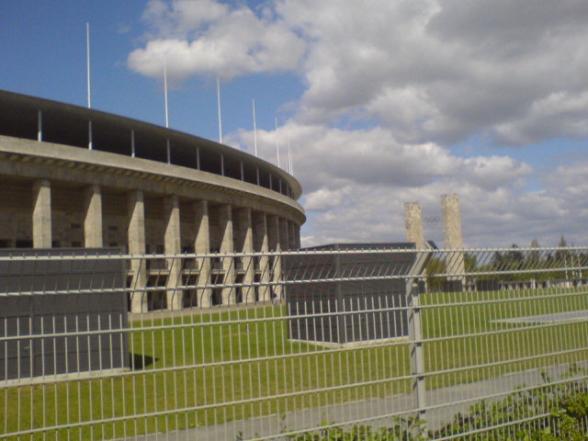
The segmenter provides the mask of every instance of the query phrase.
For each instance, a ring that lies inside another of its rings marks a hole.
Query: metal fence
[[[382,249],[292,251],[277,253],[131,256],[114,253],[62,250],[55,253],[7,252],[0,254],[0,440],[204,439],[302,439],[311,432],[318,439],[329,431],[386,432],[390,439],[477,439],[490,434],[497,439],[553,424],[552,411],[570,394],[588,392],[588,248],[453,250]]]

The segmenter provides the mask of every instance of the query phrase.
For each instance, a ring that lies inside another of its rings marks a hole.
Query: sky
[[[556,245],[563,234],[571,244],[587,244],[588,212],[588,3],[584,0],[520,0],[356,0],[275,0],[271,1],[165,0],[4,0],[0,2],[0,89],[8,90],[86,106],[85,25],[91,23],[92,107],[157,124],[164,125],[162,72],[165,64],[168,74],[170,127],[212,139],[217,139],[216,77],[221,81],[224,143],[253,152],[252,99],[256,102],[259,153],[265,159],[276,163],[276,145],[280,146],[283,166],[289,144],[295,174],[305,190],[300,201],[308,217],[302,231],[303,246],[338,241],[396,241],[404,239],[403,204],[415,200],[423,205],[426,237],[443,245],[439,198],[446,193],[457,193],[461,198],[465,245],[475,247],[527,245],[535,238],[543,245]]]

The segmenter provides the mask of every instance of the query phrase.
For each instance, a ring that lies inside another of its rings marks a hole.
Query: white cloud
[[[554,137],[587,136],[588,56],[584,43],[588,38],[588,3],[582,0],[563,0],[556,3],[532,0],[523,3],[506,0],[464,2],[456,0],[370,0],[368,7],[364,2],[346,2],[343,7],[339,0],[276,0],[264,4],[255,10],[242,3],[231,6],[216,0],[172,1],[150,0],[143,16],[152,29],[144,47],[134,50],[128,57],[128,67],[144,75],[161,78],[163,62],[167,59],[170,77],[181,80],[192,75],[221,75],[227,78],[261,72],[298,71],[307,87],[298,104],[297,120],[311,124],[329,124],[343,116],[361,117],[376,121],[383,127],[394,130],[397,139],[404,142],[452,143],[482,133],[508,144],[522,144]]]
[[[379,240],[404,240],[403,202],[417,199],[424,205],[426,218],[438,218],[440,209],[439,202],[442,194],[457,191],[461,195],[464,212],[466,238],[469,245],[509,244],[520,240],[520,225],[525,225],[525,233],[542,232],[541,238],[545,237],[544,230],[536,226],[546,218],[536,215],[535,203],[548,208],[546,214],[555,218],[562,216],[563,211],[554,209],[555,199],[552,195],[536,195],[533,199],[524,190],[524,180],[533,171],[529,165],[507,156],[477,156],[465,158],[452,154],[451,150],[435,144],[401,144],[395,140],[392,132],[378,128],[362,130],[345,130],[316,125],[311,126],[289,121],[276,131],[258,131],[258,147],[262,158],[275,157],[275,144],[285,145],[290,142],[297,178],[304,183],[305,194],[301,200],[308,213],[306,245],[342,240],[360,242]],[[251,132],[243,131],[228,138],[231,144],[250,150],[253,137]],[[439,224],[428,225],[429,238],[442,242],[442,233]]]
[[[588,102],[588,91],[578,94],[566,92],[555,92],[533,103],[522,117],[518,120],[501,124],[496,127],[496,132],[502,139],[511,140],[519,144],[529,143],[539,139],[549,138],[558,132],[565,136],[576,137],[586,136],[588,132],[588,120],[587,116]]]
[[[340,206],[341,205],[346,194],[350,194],[350,187],[345,187],[340,189],[332,189],[322,188],[310,193],[306,194],[305,199],[305,209],[311,211],[322,211]]]
[[[325,123],[350,112],[362,111],[385,127],[393,128],[400,139],[413,142],[433,141],[443,143],[462,140],[473,134],[486,133],[506,143],[524,143],[552,137],[588,135],[588,127],[580,122],[580,115],[587,117],[587,105],[570,114],[569,102],[548,99],[554,93],[563,93],[571,98],[587,92],[588,54],[585,50],[585,42],[588,37],[588,2],[577,0],[567,0],[555,3],[533,0],[524,3],[501,0],[496,2],[470,1],[401,0],[397,1],[372,0],[369,8],[360,2],[349,3],[342,9],[339,1],[283,0],[277,7],[286,22],[302,31],[309,45],[304,74],[308,87],[301,101],[299,118],[311,123]],[[551,123],[547,125],[541,111],[533,110],[549,100]]]
[[[134,50],[128,57],[128,64],[131,69],[149,77],[160,78],[165,62],[171,79],[182,80],[193,75],[205,75],[220,76],[226,79],[239,75],[263,72],[287,71],[296,69],[305,49],[303,41],[279,19],[271,14],[263,14],[260,18],[250,9],[244,6],[230,8],[213,0],[200,0],[192,2],[178,1],[168,4],[159,0],[150,2],[145,15],[147,20],[157,28],[158,34],[150,38],[145,47]]]
[[[233,76],[280,71],[297,71],[305,87],[291,119],[276,131],[258,131],[259,149],[263,158],[275,158],[275,143],[291,145],[294,167],[306,193],[302,201],[309,213],[303,239],[305,245],[339,241],[400,240],[404,239],[402,203],[409,200],[421,200],[428,218],[437,219],[441,193],[459,192],[462,202],[466,243],[471,246],[525,244],[538,237],[543,244],[556,243],[562,232],[572,241],[581,242],[588,219],[588,162],[539,171],[509,156],[510,149],[490,156],[472,145],[467,157],[458,155],[449,146],[476,137],[515,147],[555,138],[588,136],[588,54],[585,43],[588,39],[588,3],[584,0],[543,1],[377,0],[366,2],[330,0],[273,0],[254,10],[242,2],[232,6],[215,0],[175,1],[151,0],[143,16],[150,27],[144,46],[129,54],[128,67],[144,75],[159,78],[166,58],[171,79],[181,80],[196,75]],[[251,149],[252,132],[242,131],[227,136],[228,142]],[[439,241],[442,235],[439,223],[428,224],[428,236]],[[342,128],[337,122],[350,119],[354,128]]]
[[[230,9],[227,6],[214,0],[174,0],[170,2],[162,0],[149,0],[143,15],[143,19],[160,34],[170,35],[171,34],[183,35],[215,20],[217,20],[227,15]]]

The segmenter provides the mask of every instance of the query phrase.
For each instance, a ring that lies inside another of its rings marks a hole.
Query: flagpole
[[[219,143],[223,143],[222,128],[222,118],[221,101],[220,80],[219,76],[216,77],[217,100],[217,109],[218,125]]]
[[[163,74],[164,92],[164,105],[165,123],[165,127],[169,129],[169,121],[168,98],[168,92],[167,69],[167,60],[164,60]],[[171,165],[171,150],[170,139],[166,137],[166,155],[167,163]]]
[[[164,105],[165,123],[165,127],[169,129],[169,124],[168,103],[168,95],[167,74],[167,63],[165,60],[163,70],[164,96]]]
[[[86,74],[87,80],[87,107],[91,109],[91,76],[90,53],[90,26],[89,22],[86,22],[86,64],[87,70]]]
[[[279,144],[277,138],[277,127],[278,129],[277,117],[275,117],[275,129],[276,141],[275,145],[276,149],[277,165],[278,167],[282,166],[280,164],[280,157]]]
[[[288,168],[288,170],[291,175],[295,174],[294,173],[293,168],[293,163],[291,155],[290,142],[291,141],[288,141],[287,146]]]
[[[90,52],[90,26],[89,22],[86,22],[86,69],[87,91],[87,105],[88,109],[91,109],[91,75]],[[88,149],[93,150],[92,122],[90,118],[88,121]]]
[[[252,108],[253,122],[254,142],[254,154],[257,158],[258,154],[257,138],[256,117],[256,112],[255,99],[252,99]]]

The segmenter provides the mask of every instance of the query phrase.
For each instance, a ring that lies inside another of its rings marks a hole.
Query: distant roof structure
[[[323,251],[336,250],[360,250],[364,249],[366,250],[370,249],[375,250],[398,249],[415,249],[416,245],[412,242],[340,242],[338,243],[331,243],[310,247],[305,247],[301,249],[304,251],[310,251],[314,250],[318,251],[325,250]],[[426,241],[432,249],[438,249],[437,244],[433,241]]]

